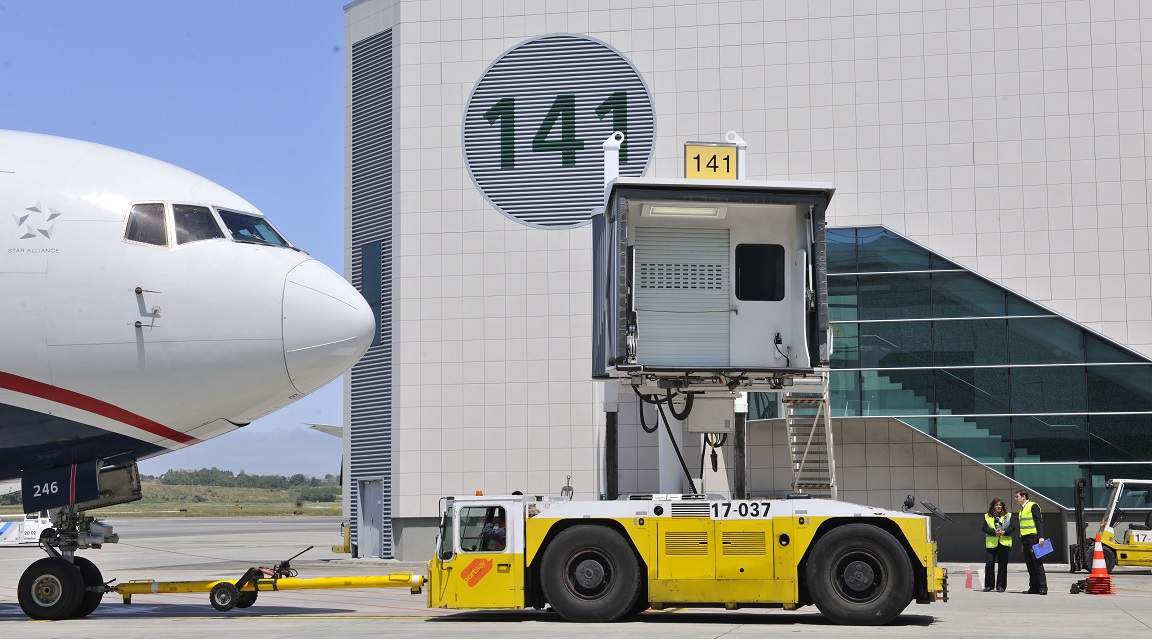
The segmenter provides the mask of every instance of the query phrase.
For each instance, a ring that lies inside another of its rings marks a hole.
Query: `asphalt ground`
[[[1049,596],[1020,594],[1028,585],[1023,564],[1009,565],[1008,593],[982,593],[982,564],[950,564],[950,602],[911,606],[891,624],[880,627],[832,625],[812,606],[795,611],[683,609],[647,612],[630,621],[592,625],[566,623],[555,614],[536,611],[506,612],[427,610],[425,595],[411,595],[407,589],[339,589],[315,591],[262,592],[254,607],[221,613],[210,607],[207,594],[138,594],[128,606],[115,594],[108,595],[92,615],[82,620],[32,621],[24,617],[17,600],[18,581],[26,566],[45,555],[37,547],[0,547],[0,638],[479,638],[750,638],[803,636],[807,638],[980,638],[1021,635],[1010,631],[1027,619],[1027,637],[1060,638],[1152,638],[1152,570],[1119,568],[1112,575],[1118,594],[1109,596],[1068,593],[1072,583],[1088,574],[1069,575],[1066,564],[1048,566]],[[270,566],[312,545],[316,546],[292,563],[303,578],[349,575],[376,575],[399,571],[423,572],[424,564],[350,558],[330,551],[331,545],[341,543],[338,517],[252,518],[217,518],[109,519],[123,542],[80,554],[96,562],[107,581],[238,579],[249,566]],[[971,571],[973,589],[965,588]]]

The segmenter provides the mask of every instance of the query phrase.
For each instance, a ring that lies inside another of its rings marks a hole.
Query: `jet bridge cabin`
[[[716,378],[748,385],[776,388],[828,364],[831,349],[828,325],[825,248],[825,214],[834,189],[823,184],[746,181],[659,180],[621,177],[612,183],[604,212],[593,216],[594,281],[593,378]]]

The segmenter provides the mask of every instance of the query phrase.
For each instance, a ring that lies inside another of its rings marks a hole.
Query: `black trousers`
[[[1032,546],[1038,542],[1038,535],[1034,534],[1030,534],[1021,536],[1022,550],[1025,558],[1025,562],[1029,575],[1029,592],[1047,591],[1046,576],[1042,558],[1036,558],[1033,551]]]
[[[1006,590],[1007,564],[1011,546],[998,544],[994,547],[986,549],[986,558],[984,587],[987,591],[994,588],[1002,591]]]

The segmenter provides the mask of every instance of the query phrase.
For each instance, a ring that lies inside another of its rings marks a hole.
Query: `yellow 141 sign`
[[[737,145],[714,143],[688,142],[685,146],[685,178],[692,179],[706,179],[737,180],[738,176],[737,157]]]

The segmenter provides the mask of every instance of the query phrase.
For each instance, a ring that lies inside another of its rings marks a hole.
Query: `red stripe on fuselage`
[[[5,372],[0,372],[0,387],[66,405],[108,418],[166,439],[188,445],[199,443],[198,439],[126,410],[92,397]]]

